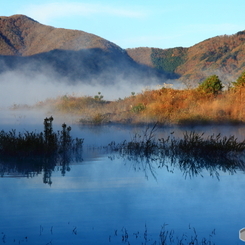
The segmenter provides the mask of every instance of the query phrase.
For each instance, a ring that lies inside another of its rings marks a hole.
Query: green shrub
[[[242,87],[244,87],[245,85],[245,71],[238,77],[237,81],[232,83],[235,88]]]
[[[95,100],[102,101],[102,100],[104,96],[100,94],[102,93],[100,92],[99,91],[97,96],[96,94],[94,97]]]
[[[136,106],[133,106],[131,110],[132,111],[136,113],[138,113],[144,110],[145,109],[145,105],[144,105],[141,103]]]
[[[200,90],[206,93],[215,94],[219,93],[218,92],[222,91],[223,86],[221,81],[217,75],[213,75],[211,76],[206,79],[198,86],[198,90]]]

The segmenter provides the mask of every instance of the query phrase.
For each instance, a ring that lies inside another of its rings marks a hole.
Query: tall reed
[[[143,135],[135,134],[131,141],[124,141],[120,143],[111,142],[108,147],[112,152],[116,152],[119,156],[134,163],[134,169],[143,169],[145,172],[145,176],[148,177],[147,171],[150,172],[153,177],[156,178],[155,171],[153,165],[155,162],[157,168],[165,167],[169,171],[170,167],[178,167],[184,174],[186,176],[192,177],[198,175],[205,169],[213,176],[219,177],[219,170],[226,171],[233,173],[238,169],[242,169],[242,159],[235,157],[230,153],[235,153],[234,155],[240,154],[245,151],[245,140],[240,142],[233,136],[228,137],[226,136],[223,137],[219,134],[205,137],[205,133],[197,133],[193,131],[183,133],[183,138],[176,138],[173,131],[169,137],[156,139],[155,133],[156,129],[156,125],[154,125],[152,129],[146,128],[145,132],[143,132]]]
[[[44,131],[39,133],[33,132],[16,133],[14,129],[6,133],[3,129],[0,133],[0,156],[24,157],[45,156],[49,156],[59,154],[63,152],[78,150],[82,147],[83,143],[83,139],[73,139],[70,135],[71,127],[67,127],[65,123],[62,126],[62,131],[54,132],[52,122],[53,124],[53,116],[44,119]]]

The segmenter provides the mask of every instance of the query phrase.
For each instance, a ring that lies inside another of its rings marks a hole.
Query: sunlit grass
[[[206,94],[196,89],[186,89],[180,90],[169,88],[162,88],[155,90],[145,90],[138,94],[134,94],[124,98],[113,101],[107,101],[102,98],[87,96],[79,97],[66,95],[37,103],[33,108],[47,108],[54,114],[67,114],[74,115],[80,118],[80,123],[98,124],[109,123],[153,123],[185,125],[192,124],[225,123],[245,123],[245,109],[243,101],[243,93],[239,90],[234,90],[226,91],[216,95],[210,94]],[[21,108],[15,105],[14,109]]]

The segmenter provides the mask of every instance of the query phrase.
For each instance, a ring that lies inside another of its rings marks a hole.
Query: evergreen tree
[[[245,71],[237,78],[239,79],[235,80],[237,81],[232,83],[235,88],[241,87],[245,87]]]
[[[217,75],[213,75],[209,77],[202,82],[198,87],[198,89],[206,93],[216,94],[221,91],[222,91],[223,86],[221,81]]]

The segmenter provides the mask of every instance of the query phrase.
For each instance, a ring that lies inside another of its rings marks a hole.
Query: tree
[[[245,87],[245,71],[237,78],[239,79],[235,80],[237,81],[232,83],[235,88],[244,87]]]
[[[221,81],[217,75],[213,75],[209,77],[202,82],[198,87],[198,89],[206,93],[215,94],[216,94],[221,91],[222,91],[223,86]]]
[[[98,92],[98,95],[94,96],[94,99],[101,101],[102,100],[104,96],[100,94],[102,93],[100,92]]]

